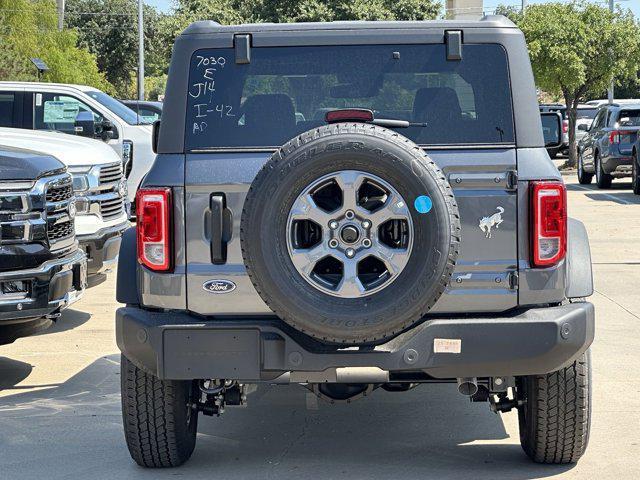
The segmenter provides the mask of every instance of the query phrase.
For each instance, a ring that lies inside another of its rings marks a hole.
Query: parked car
[[[548,112],[556,112],[561,114],[562,118],[562,143],[560,147],[548,148],[547,150],[551,158],[556,158],[559,153],[567,153],[569,144],[568,125],[568,118],[566,105],[560,104],[540,104],[539,109],[541,113]]]
[[[584,103],[585,105],[589,105],[593,106],[598,107],[605,105],[609,103],[608,99],[599,99],[595,100],[590,100]],[[630,104],[640,104],[640,99],[614,99],[613,102],[619,105]]]
[[[581,184],[590,184],[595,174],[598,188],[610,188],[613,178],[629,177],[632,173],[632,151],[640,126],[640,104],[607,104],[600,107],[596,116],[590,126],[580,125],[580,129],[586,132],[578,146],[578,179]]]
[[[580,125],[585,125],[588,127],[590,126],[597,113],[599,107],[596,107],[584,104],[582,104],[577,107],[577,115],[575,129],[576,141],[577,143],[583,138],[586,133],[586,129],[580,127]]]
[[[152,124],[156,121],[161,119],[163,103],[158,101],[123,100],[119,100],[124,104],[133,110],[140,118],[141,122]]]
[[[30,150],[54,156],[66,165],[73,178],[73,191],[76,196],[75,207],[75,228],[80,247],[86,254],[88,259],[88,286],[94,286],[106,280],[106,271],[116,263],[123,231],[130,226],[125,206],[127,200],[126,183],[122,171],[122,164],[117,154],[109,146],[98,140],[71,136],[56,132],[30,131],[22,129],[0,128],[0,146],[13,147],[28,146]]]
[[[0,126],[39,130],[53,130],[75,135],[101,139],[112,147],[121,158],[128,185],[129,202],[134,202],[136,191],[142,179],[155,159],[155,155],[151,148],[151,126],[139,121],[138,115],[122,103],[103,92],[92,87],[76,85],[26,82],[0,82]]]
[[[137,194],[138,227],[124,234],[118,266],[117,299],[126,306],[116,311],[116,339],[120,349],[123,420],[128,451],[138,464],[150,467],[178,466],[189,458],[195,446],[199,413],[220,416],[228,406],[243,405],[256,384],[300,384],[327,402],[347,402],[370,395],[375,388],[403,392],[423,383],[456,382],[460,392],[501,412],[518,409],[522,448],[537,463],[577,462],[587,447],[591,399],[590,345],[594,337],[595,309],[586,299],[593,291],[588,239],[583,224],[566,217],[566,187],[545,149],[534,81],[524,36],[506,17],[489,16],[480,21],[354,22],[222,26],[212,21],[196,22],[187,28],[174,45],[162,121],[155,126],[157,158]],[[558,115],[556,119],[556,146],[560,144]]]
[[[60,312],[71,305],[83,295],[86,284],[86,257],[78,247],[74,227],[75,202],[72,187],[72,178],[65,170],[65,166],[53,156],[22,149],[0,146],[0,344],[10,343],[18,338],[33,334],[48,327],[60,316]]]

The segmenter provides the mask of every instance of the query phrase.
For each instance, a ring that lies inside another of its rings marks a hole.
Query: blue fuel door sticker
[[[431,198],[426,195],[421,195],[416,198],[414,202],[414,206],[415,210],[419,213],[424,214],[428,213],[432,208],[433,204]]]

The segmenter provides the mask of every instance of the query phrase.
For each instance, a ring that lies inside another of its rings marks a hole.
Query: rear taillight
[[[167,271],[171,269],[171,229],[170,225],[171,199],[171,188],[145,189],[139,189],[136,195],[137,233],[137,242],[138,262],[143,265],[155,271]]]
[[[532,262],[534,266],[543,267],[554,265],[564,258],[566,252],[567,232],[566,186],[559,182],[531,182],[532,197]]]
[[[563,120],[562,125],[562,131],[563,133],[567,133],[568,131],[568,127],[569,123],[568,120]]]
[[[612,144],[616,143],[616,144],[620,143],[620,136],[621,132],[619,131],[614,131],[616,130],[609,132],[609,144]]]

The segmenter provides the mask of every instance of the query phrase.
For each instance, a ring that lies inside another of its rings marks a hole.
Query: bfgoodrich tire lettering
[[[247,271],[260,296],[278,316],[298,330],[328,343],[344,344],[377,342],[393,336],[420,320],[443,293],[454,269],[459,247],[460,222],[453,192],[444,175],[431,159],[414,143],[397,133],[380,127],[364,124],[335,124],[312,130],[293,139],[272,156],[255,178],[245,201],[241,224],[241,245]],[[434,205],[429,213],[421,214],[411,207],[414,230],[413,249],[408,263],[396,280],[383,290],[362,298],[339,298],[320,292],[301,277],[291,261],[287,247],[286,226],[291,206],[302,190],[322,175],[344,170],[356,170],[376,175],[392,185],[411,206],[418,196],[429,195]]]

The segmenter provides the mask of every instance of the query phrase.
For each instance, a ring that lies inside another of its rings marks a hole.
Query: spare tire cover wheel
[[[298,330],[325,342],[337,344],[378,343],[395,335],[419,321],[442,295],[451,277],[458,253],[460,233],[459,215],[452,190],[441,170],[417,145],[398,133],[376,126],[361,124],[334,124],[314,129],[293,139],[272,155],[253,181],[245,201],[241,223],[241,245],[247,271],[259,295],[280,318]]]

